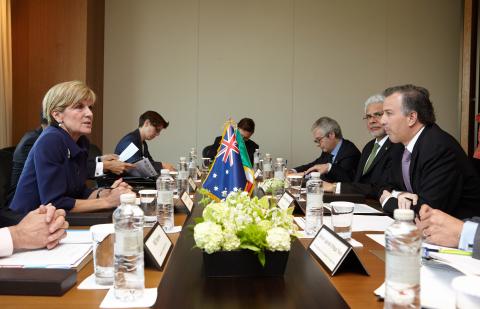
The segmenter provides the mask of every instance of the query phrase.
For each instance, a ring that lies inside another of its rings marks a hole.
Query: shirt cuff
[[[385,206],[389,199],[393,197],[392,195],[390,196],[384,200],[382,204],[381,203],[382,208]]]
[[[341,192],[341,183],[339,182],[336,183],[336,188],[335,192],[336,194],[340,194]]]
[[[397,191],[393,190],[391,194],[392,194],[392,197],[397,198],[399,197],[397,196],[401,193],[403,192],[401,191]]]
[[[1,228],[0,231],[0,257],[9,256],[13,253],[13,243],[12,238],[10,232],[8,228]]]
[[[95,177],[103,176],[104,175],[103,170],[103,162],[97,162],[96,164],[95,173]]]
[[[478,227],[478,223],[476,223],[469,221],[465,221],[467,222],[464,222],[459,242],[459,249],[468,251],[472,251],[472,247],[474,242],[476,231]]]
[[[327,163],[328,165],[328,171],[329,173],[332,167],[332,164],[331,163]]]

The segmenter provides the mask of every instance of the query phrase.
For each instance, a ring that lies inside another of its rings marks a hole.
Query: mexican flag
[[[252,164],[250,161],[246,147],[243,138],[238,129],[236,131],[236,136],[242,162],[246,177],[246,185],[244,191],[248,192],[250,196],[253,191],[255,181],[254,178],[254,172]]]

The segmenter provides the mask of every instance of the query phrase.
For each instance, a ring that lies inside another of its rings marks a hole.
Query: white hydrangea
[[[222,248],[227,251],[230,251],[238,249],[241,243],[234,230],[224,230],[223,235],[224,242],[223,243]]]
[[[194,237],[197,247],[203,249],[208,253],[212,253],[221,250],[222,245],[223,241],[223,235],[221,226],[215,223],[209,221],[205,221],[194,226]]]
[[[291,242],[289,233],[286,229],[278,227],[277,227],[269,230],[268,229],[266,240],[267,244],[267,248],[271,251],[289,251],[290,249],[290,242]]]

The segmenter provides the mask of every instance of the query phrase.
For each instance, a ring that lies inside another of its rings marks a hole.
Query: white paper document
[[[375,209],[372,207],[365,204],[354,204],[354,214],[366,214],[381,213],[380,211]],[[323,204],[325,208],[331,211],[331,207],[330,203],[325,203]]]
[[[366,234],[366,236],[367,236],[376,242],[384,247],[385,247],[385,234]]]
[[[95,274],[91,274],[91,275],[84,279],[81,283],[77,288],[80,289],[92,290],[103,289],[109,289],[114,285],[101,285],[96,283],[95,278]]]
[[[142,158],[142,159],[134,163],[135,167],[127,172],[129,176],[142,177],[148,177],[157,176],[158,174],[149,159],[145,158]]]
[[[53,249],[49,250],[48,249],[32,250],[22,252],[18,252],[9,257],[0,258],[0,267],[15,267],[38,268],[73,268],[79,265],[86,256],[92,251],[92,244],[61,244]]]
[[[431,257],[445,263],[467,275],[471,275],[480,276],[480,260],[472,258],[471,256],[467,256],[451,254],[431,252],[430,251],[429,256]]]
[[[388,226],[392,224],[394,220],[389,217],[385,216],[378,216],[358,215],[354,215],[353,218],[352,228],[352,232],[369,231],[385,231]],[[295,217],[294,220],[301,229],[305,229],[305,219],[302,217]],[[328,227],[332,229],[331,218],[330,216],[323,216],[323,224],[327,225]]]
[[[135,153],[139,151],[139,149],[135,144],[131,143],[130,143],[128,147],[124,149],[120,155],[119,156],[119,161],[125,162],[126,161],[132,157]]]
[[[150,307],[154,305],[156,301],[157,297],[157,288],[150,288],[144,289],[143,297],[132,302],[123,302],[115,298],[113,288],[111,288],[105,297],[100,305],[100,308],[141,308]]]
[[[451,283],[454,278],[463,274],[446,265],[440,264],[430,264],[428,265],[422,265],[421,270],[421,306],[426,308],[455,309],[455,293],[451,287]],[[384,299],[385,291],[385,286],[383,283],[379,288],[374,291],[374,294]]]
[[[88,230],[67,230],[67,236],[59,242],[62,244],[90,244],[92,243],[92,239],[91,232]]]

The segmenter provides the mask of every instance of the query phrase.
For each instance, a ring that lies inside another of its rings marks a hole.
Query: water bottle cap
[[[186,161],[186,157],[180,157],[180,162],[182,162]]]
[[[168,176],[170,172],[169,171],[168,169],[161,169],[161,175],[167,175]]]
[[[280,163],[283,162],[283,158],[276,158],[276,162]]]
[[[264,155],[268,158],[272,157],[271,156],[271,154],[267,153]]]
[[[314,172],[310,173],[311,177],[314,178],[318,178],[319,179],[321,174],[318,172]]]
[[[136,201],[136,194],[132,193],[125,193],[120,195],[120,202],[123,203],[130,203],[134,204]]]
[[[394,219],[397,220],[410,220],[410,221],[414,219],[414,211],[410,209],[395,209],[394,212]]]

